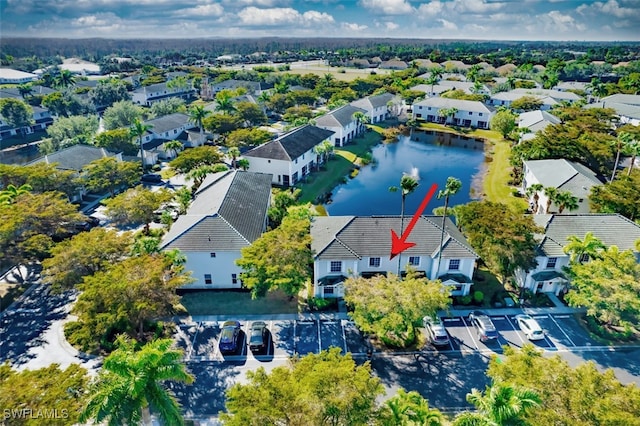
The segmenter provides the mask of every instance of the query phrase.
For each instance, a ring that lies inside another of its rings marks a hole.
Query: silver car
[[[524,314],[520,314],[515,317],[517,323],[521,331],[523,331],[526,336],[529,340],[540,340],[544,339],[544,332],[535,319],[528,315]]]
[[[423,324],[427,334],[432,344],[436,346],[442,346],[449,345],[449,337],[446,329],[439,318],[435,317],[425,316],[423,319]]]

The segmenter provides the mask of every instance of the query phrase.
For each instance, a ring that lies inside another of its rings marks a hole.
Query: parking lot
[[[476,351],[502,353],[504,345],[520,347],[529,342],[526,336],[519,328],[514,315],[489,315],[498,333],[498,338],[493,341],[482,342],[478,337],[478,333],[466,317],[443,318],[442,320],[450,337],[450,344],[438,350],[451,351],[472,352]],[[545,333],[544,339],[530,342],[544,351],[562,351],[595,347],[599,344],[590,338],[573,315],[565,314],[541,314],[532,316],[538,323]],[[429,346],[425,349],[436,349]]]
[[[285,359],[296,354],[303,356],[309,353],[317,353],[330,347],[337,347],[356,356],[365,356],[367,351],[367,344],[366,340],[351,321],[342,319],[306,319],[302,320],[276,320],[266,321],[268,332],[268,348],[264,353],[254,354],[247,349],[247,338],[253,321],[241,321],[241,330],[238,340],[238,351],[231,354],[221,354],[218,345],[222,322],[207,321],[179,323],[175,338],[179,346],[185,350],[186,359],[190,361],[234,361],[253,358],[263,362],[275,359]],[[495,315],[489,315],[498,333],[498,338],[493,341],[482,342],[478,337],[478,333],[466,317],[446,317],[442,319],[450,338],[449,345],[437,348],[428,343],[422,350],[426,352],[435,351],[443,353],[503,353],[503,346],[521,347],[529,341],[517,325],[515,314]],[[532,316],[539,324],[545,333],[544,339],[530,342],[541,349],[552,352],[576,350],[582,350],[597,347],[598,343],[590,338],[572,314],[541,314]]]

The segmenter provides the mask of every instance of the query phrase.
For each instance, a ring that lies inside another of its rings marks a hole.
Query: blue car
[[[219,349],[221,353],[235,353],[238,348],[238,340],[240,332],[241,327],[239,321],[225,321],[222,327],[222,331],[219,342]]]

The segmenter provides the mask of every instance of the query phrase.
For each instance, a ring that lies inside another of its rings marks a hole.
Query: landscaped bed
[[[275,314],[286,314],[298,312],[298,301],[295,297],[292,301],[286,294],[279,291],[269,292],[265,297],[258,299],[251,299],[250,292],[241,291],[207,290],[200,291],[186,291],[182,296],[181,303],[184,307],[189,315],[247,315],[254,314],[258,315]]]

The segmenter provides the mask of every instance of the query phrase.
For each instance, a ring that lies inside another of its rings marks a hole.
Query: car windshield
[[[494,329],[488,329],[490,330],[485,330],[485,332],[484,334],[488,337],[497,337],[498,335],[497,331]]]
[[[232,340],[233,339],[234,329],[231,327],[227,327],[229,328],[224,328],[221,335],[221,341],[226,342],[228,342]]]

